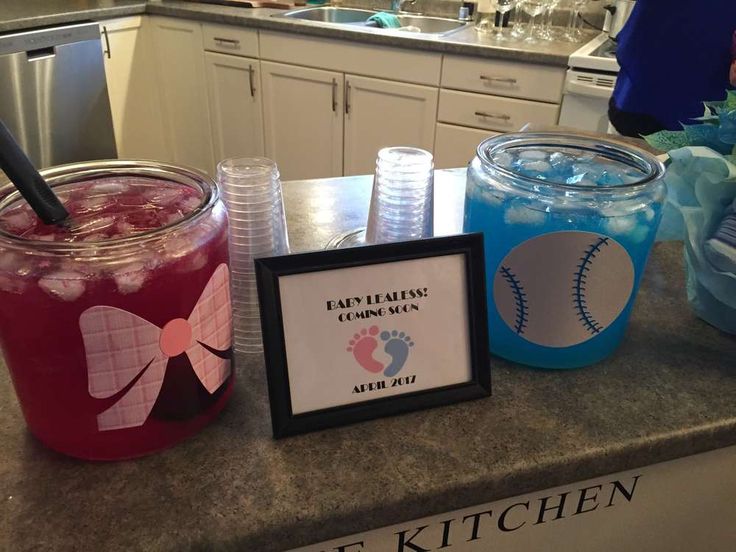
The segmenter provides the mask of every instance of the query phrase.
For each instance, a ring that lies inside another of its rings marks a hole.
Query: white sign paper
[[[279,281],[292,408],[294,415],[329,408],[471,381],[471,370],[465,259],[463,254],[449,255],[282,276]]]

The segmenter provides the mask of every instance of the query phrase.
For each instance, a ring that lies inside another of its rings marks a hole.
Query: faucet
[[[417,0],[391,0],[391,11],[396,13],[400,13],[404,11],[404,5],[414,5]]]

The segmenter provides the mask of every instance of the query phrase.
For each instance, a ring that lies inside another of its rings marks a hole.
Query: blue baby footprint
[[[381,340],[386,342],[384,350],[391,358],[391,361],[384,371],[384,375],[388,377],[393,377],[402,369],[409,355],[410,347],[414,347],[414,342],[403,332],[394,331],[383,331],[380,335]]]

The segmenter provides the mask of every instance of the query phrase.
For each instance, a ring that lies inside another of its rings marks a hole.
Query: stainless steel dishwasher
[[[34,163],[40,168],[75,161],[116,158],[116,151],[110,106],[106,83],[99,28],[97,23],[85,23],[0,35],[0,116]]]

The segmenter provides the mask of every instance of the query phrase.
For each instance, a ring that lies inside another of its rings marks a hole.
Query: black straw
[[[69,217],[69,213],[49,186],[33,165],[25,153],[2,121],[0,121],[0,167],[6,174],[29,204],[33,210],[45,224],[60,224]]]

